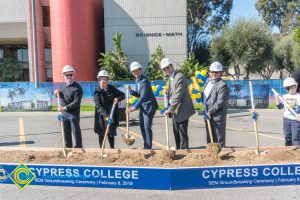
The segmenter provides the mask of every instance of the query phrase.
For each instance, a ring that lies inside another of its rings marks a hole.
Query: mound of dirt
[[[214,153],[212,154],[205,150],[201,151],[182,151],[178,152],[174,151],[151,151],[146,153],[135,150],[128,152],[116,151],[118,152],[108,153],[108,157],[101,159],[100,152],[85,152],[83,153],[73,152],[73,155],[67,158],[64,158],[61,152],[57,151],[53,152],[47,151],[6,151],[0,150],[1,163],[19,163],[21,162],[35,164],[54,164],[77,165],[121,166],[155,167],[195,167],[199,166],[238,165],[266,164],[287,163],[292,163],[300,161],[300,149],[280,149],[264,150],[258,157],[254,150],[245,150],[239,150],[223,151],[218,154]]]

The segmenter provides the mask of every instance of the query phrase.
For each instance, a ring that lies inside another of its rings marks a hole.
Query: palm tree
[[[11,89],[8,91],[8,96],[6,97],[10,98],[12,103],[14,102],[14,97],[17,95],[15,90]]]
[[[16,92],[17,90],[18,94],[22,100],[23,99],[24,99],[26,91],[24,88],[16,88]]]
[[[101,53],[101,58],[98,60],[101,70],[106,70],[108,71],[110,75],[110,79],[115,80],[120,80],[125,79],[129,77],[129,72],[127,64],[127,57],[123,52],[122,48],[121,47],[121,39],[122,35],[120,33],[116,33],[114,37],[113,38],[114,47],[115,47],[113,51],[106,53],[105,54]]]

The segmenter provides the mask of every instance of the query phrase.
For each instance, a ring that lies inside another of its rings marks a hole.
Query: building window
[[[48,6],[44,6],[42,7],[43,17],[43,26],[46,27],[50,27],[50,7]]]
[[[46,77],[46,81],[48,82],[52,82],[53,80],[52,64],[52,49],[50,48],[45,48],[45,61]]]
[[[24,62],[28,63],[28,49],[17,49],[17,54],[19,63],[20,62]]]
[[[52,52],[50,48],[45,48],[45,61],[48,63],[52,63]]]
[[[3,61],[3,50],[0,46],[0,63],[4,62]]]

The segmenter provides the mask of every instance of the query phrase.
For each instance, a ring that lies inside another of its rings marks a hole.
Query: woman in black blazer
[[[94,131],[99,137],[99,144],[100,148],[101,148],[107,124],[107,120],[109,117],[113,104],[114,99],[117,98],[119,102],[125,99],[125,94],[113,86],[109,84],[109,75],[107,71],[103,70],[99,72],[97,77],[99,82],[99,87],[97,87],[94,93],[95,108],[94,127]],[[113,117],[113,123],[111,124],[109,133],[108,138],[109,143],[111,148],[113,149],[114,147],[114,138],[117,134],[116,129],[119,124],[119,122],[118,105],[117,105],[114,112]]]

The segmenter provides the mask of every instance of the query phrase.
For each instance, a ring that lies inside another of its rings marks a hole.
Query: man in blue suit
[[[128,91],[129,89],[130,94],[134,96],[139,98],[137,102],[134,106],[129,109],[130,112],[133,112],[135,110],[140,109],[139,118],[140,123],[140,127],[142,134],[144,142],[144,149],[152,149],[152,140],[153,136],[152,129],[152,123],[155,112],[158,107],[158,104],[152,90],[151,84],[149,80],[142,74],[142,66],[137,62],[132,62],[130,66],[130,70],[133,75],[136,79],[136,91],[132,90],[130,86],[128,84],[127,87]]]

